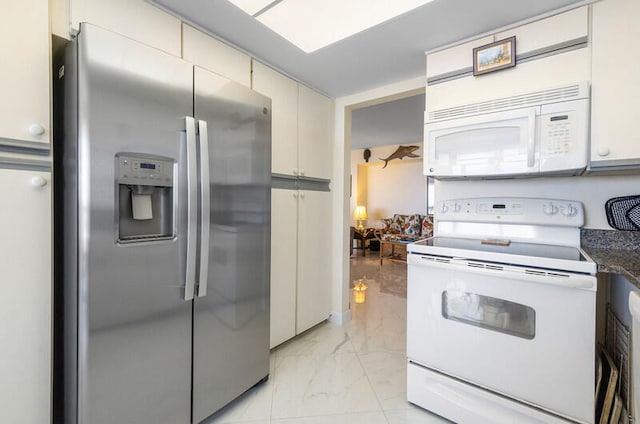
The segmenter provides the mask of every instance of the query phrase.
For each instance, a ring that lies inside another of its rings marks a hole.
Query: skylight
[[[391,19],[432,1],[432,0],[253,0],[228,0],[232,3],[307,53],[310,53]]]

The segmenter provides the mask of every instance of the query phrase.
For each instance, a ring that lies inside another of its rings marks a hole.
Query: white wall
[[[585,176],[573,177],[551,177],[520,179],[470,181],[436,181],[435,202],[451,199],[470,197],[497,196],[532,197],[573,200],[582,202],[585,208],[585,228],[598,229],[612,229],[607,223],[604,204],[608,198],[636,194],[640,194],[640,175],[610,176],[604,176],[596,174],[590,174]]]
[[[391,161],[386,168],[382,169],[382,164],[367,165],[368,171],[367,209],[369,219],[367,224],[371,227],[378,227],[382,218],[391,217],[396,213],[401,214],[426,214],[426,178],[423,173],[422,161],[414,160],[412,161]]]
[[[391,217],[395,214],[426,214],[426,178],[423,174],[422,149],[423,141],[413,143],[407,143],[402,145],[415,145],[420,147],[414,153],[421,158],[412,158],[396,159],[389,161],[387,167],[383,168],[384,162],[379,159],[388,157],[398,149],[397,144],[372,148],[370,160],[367,164],[363,157],[363,149],[351,151],[351,187],[350,210],[352,217],[352,225],[357,225],[353,219],[353,213],[355,206],[360,205],[366,206],[368,215],[367,227],[380,227],[382,218]]]
[[[359,184],[363,184],[359,180],[359,174],[358,169],[360,164],[364,163],[363,156],[363,150],[352,150],[350,157],[350,174],[347,182],[350,183],[349,193],[349,212],[351,219],[351,227],[356,225],[353,215],[355,208],[362,199],[359,199],[358,192]]]

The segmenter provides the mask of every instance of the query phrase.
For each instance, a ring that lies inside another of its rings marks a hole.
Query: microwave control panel
[[[543,115],[541,117],[541,151],[542,155],[550,157],[570,154],[577,149],[576,128],[576,123],[577,115],[576,111],[569,111],[567,112]]]
[[[545,105],[541,106],[541,113],[539,119],[540,167],[540,172],[544,174],[559,173],[577,175],[583,171],[587,164],[588,131],[589,127],[589,99],[584,99]]]

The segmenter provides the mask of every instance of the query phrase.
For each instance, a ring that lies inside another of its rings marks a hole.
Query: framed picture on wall
[[[516,50],[516,36],[511,37],[478,47],[473,49],[473,75],[476,76],[516,66],[515,48]]]

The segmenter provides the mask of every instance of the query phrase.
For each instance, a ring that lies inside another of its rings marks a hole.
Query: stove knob
[[[456,212],[456,213],[461,211],[462,210],[462,206],[458,203],[454,203],[453,207],[453,211]]]
[[[543,212],[547,215],[553,215],[557,213],[559,211],[558,210],[557,206],[554,205],[550,203],[548,204],[543,205]]]
[[[572,217],[576,215],[577,215],[577,208],[570,204],[569,204],[562,208],[562,214],[567,217]]]
[[[449,207],[444,203],[442,203],[440,208],[440,212],[445,213],[447,213],[449,211]]]

